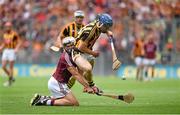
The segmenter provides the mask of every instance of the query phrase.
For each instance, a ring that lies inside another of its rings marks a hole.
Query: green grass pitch
[[[31,107],[29,103],[34,93],[38,93],[46,95],[49,95],[49,92],[47,88],[47,84],[48,78],[18,77],[15,83],[12,87],[3,87],[2,84],[7,79],[1,77],[0,84],[0,114],[123,114],[127,113],[132,114],[136,113],[137,114],[141,113],[146,114],[156,113],[157,114],[163,113],[164,114],[173,114],[171,113],[180,114],[180,79],[167,79],[155,80],[151,82],[138,82],[132,79],[122,80],[120,78],[112,77],[95,77],[95,81],[98,86],[106,92],[116,94],[124,94],[131,91],[135,96],[135,101],[131,104],[127,104],[121,101],[105,97],[100,97],[95,95],[82,93],[82,87],[78,82],[72,89],[72,90],[78,99],[80,103],[80,107],[73,107],[51,106],[44,106],[34,107],[36,106]]]

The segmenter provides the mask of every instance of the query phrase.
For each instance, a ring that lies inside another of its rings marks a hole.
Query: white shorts
[[[143,64],[143,57],[135,57],[135,61],[134,59],[136,66],[139,66]]]
[[[4,49],[3,52],[2,57],[2,61],[6,61],[4,60],[8,61],[12,61],[16,60],[16,55],[14,49]]]
[[[146,57],[143,61],[143,62],[144,65],[148,65],[152,66],[156,64],[156,59],[148,59]]]
[[[48,82],[48,88],[51,93],[53,98],[63,98],[64,97],[71,91],[68,87],[66,83],[61,83],[57,81],[54,77],[51,77]]]
[[[93,56],[89,54],[81,54],[82,57],[89,61],[90,61],[97,59]]]

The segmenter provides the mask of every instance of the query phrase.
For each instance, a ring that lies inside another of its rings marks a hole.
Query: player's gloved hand
[[[93,51],[93,55],[94,57],[98,57],[100,53],[97,51]]]
[[[83,91],[84,92],[91,93],[95,93],[94,90],[90,87],[85,87]]]

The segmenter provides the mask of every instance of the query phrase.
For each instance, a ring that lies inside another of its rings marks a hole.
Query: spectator
[[[92,0],[94,1],[88,0],[59,0],[61,1],[53,0],[47,0],[43,1],[39,0],[40,1],[34,0],[31,1],[27,0],[0,0],[0,27],[2,27],[2,24],[8,20],[12,22],[14,26],[17,30],[21,37],[26,38],[25,42],[29,42],[30,46],[28,47],[32,47],[31,45],[32,40],[37,40],[43,44],[45,44],[52,40],[54,36],[49,36],[52,29],[56,28],[56,30],[63,27],[66,23],[72,21],[72,13],[78,9],[82,9],[86,14],[85,21],[87,23],[93,20],[98,13],[106,12],[110,14],[113,18],[115,23],[113,29],[116,41],[117,51],[123,51],[128,52],[131,50],[133,41],[134,43],[135,33],[144,34],[146,30],[146,26],[152,25],[156,30],[157,37],[159,35],[158,47],[162,51],[164,46],[168,41],[169,36],[171,36],[172,32],[172,22],[173,18],[179,19],[180,12],[179,8],[180,4],[179,0],[110,0],[112,1],[106,0]],[[31,54],[35,51],[28,50],[27,54]],[[179,26],[180,21],[177,21],[177,29]],[[44,49],[47,51],[44,47],[41,52],[45,52]],[[57,31],[54,35],[58,35]],[[128,54],[125,53],[126,58]],[[1,28],[0,31],[1,34]]]

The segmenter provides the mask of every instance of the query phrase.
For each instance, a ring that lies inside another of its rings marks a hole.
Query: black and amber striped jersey
[[[144,56],[144,44],[142,40],[140,39],[136,39],[134,43],[133,54],[135,57],[142,56]]]
[[[92,49],[92,48],[94,45],[96,41],[99,37],[101,33],[100,28],[98,28],[97,23],[98,23],[96,20],[88,24],[84,27],[78,32],[78,36],[76,38],[76,46],[77,48],[80,42],[85,42],[88,48],[91,49]]]
[[[17,44],[18,44],[18,40],[20,39],[18,35],[15,31],[11,30],[10,32],[5,32],[3,35],[3,41],[5,45],[5,48],[12,49],[16,48]]]
[[[84,28],[84,24],[80,25],[78,25],[74,22],[70,22],[72,23],[67,24],[62,30],[60,34],[61,38],[64,38],[69,36],[76,37],[79,31],[83,26]]]

